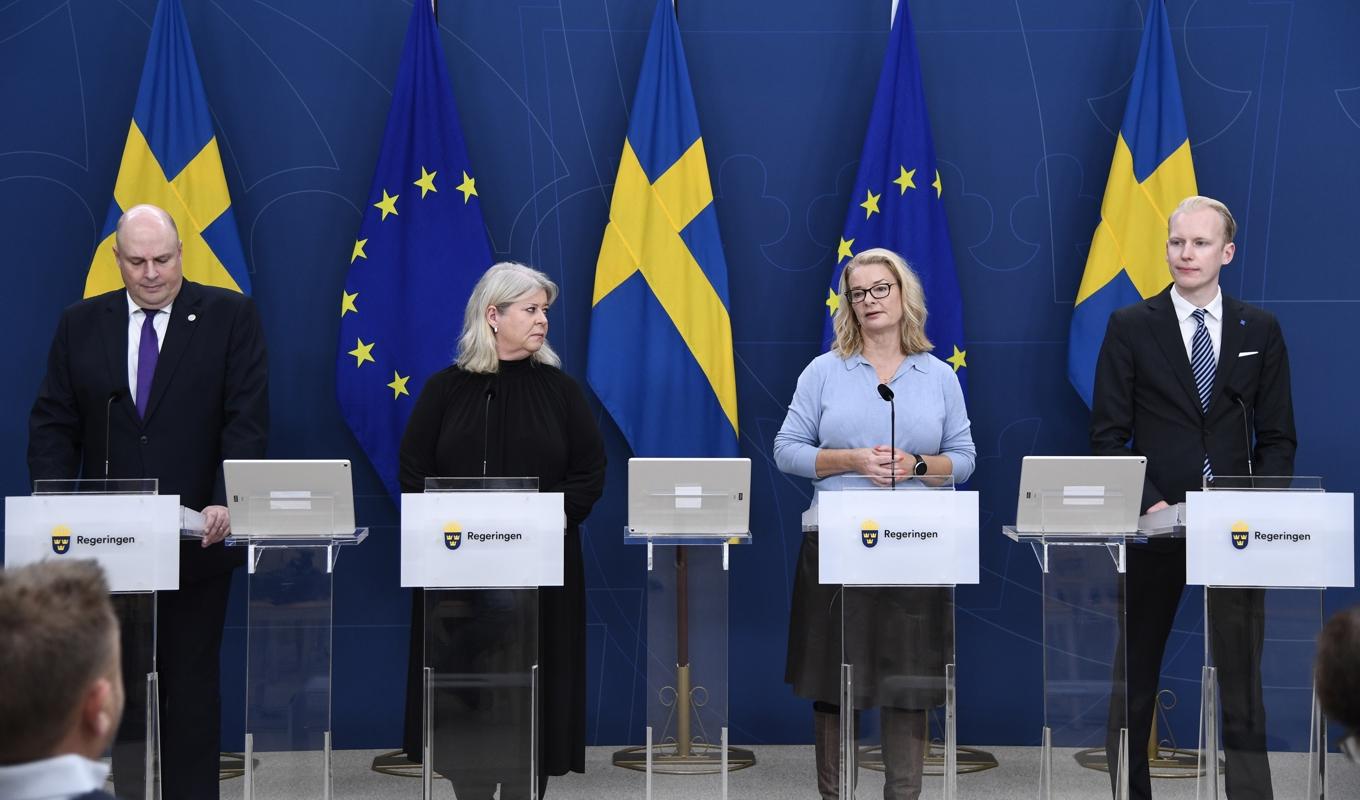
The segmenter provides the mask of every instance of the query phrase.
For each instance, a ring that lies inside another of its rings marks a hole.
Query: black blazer
[[[220,463],[227,458],[264,458],[268,427],[267,372],[263,328],[252,300],[235,292],[185,281],[175,300],[150,392],[145,419],[139,418],[129,390],[127,373],[128,313],[125,289],[120,289],[71,305],[62,314],[50,350],[47,370],[30,414],[28,460],[31,479],[104,477],[106,424],[109,431],[109,476],[116,478],[158,478],[160,494],[178,494],[183,505],[198,510],[213,504],[226,504]],[[181,547],[181,579],[190,580],[228,570],[240,562],[240,556],[219,545],[204,549],[194,542]]]
[[[1143,495],[1143,511],[1162,499],[1171,504],[1183,502],[1186,492],[1199,489],[1202,483],[1202,461],[1207,451],[1215,476],[1247,475],[1247,428],[1254,436],[1253,468],[1256,475],[1293,475],[1296,440],[1287,351],[1279,324],[1274,315],[1224,295],[1220,354],[1208,411],[1202,413],[1193,374],[1168,288],[1155,296],[1112,313],[1097,363],[1091,421],[1091,445],[1096,455],[1128,455],[1130,443],[1133,453],[1149,457]]]

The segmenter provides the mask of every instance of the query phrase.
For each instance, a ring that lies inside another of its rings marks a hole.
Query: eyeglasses
[[[883,299],[889,296],[892,289],[896,284],[887,282],[875,284],[867,289],[852,289],[847,291],[846,295],[852,304],[858,304],[864,301],[867,295],[877,299]]]

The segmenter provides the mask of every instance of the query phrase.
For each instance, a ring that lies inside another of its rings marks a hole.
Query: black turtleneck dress
[[[606,460],[601,435],[579,385],[562,370],[526,359],[500,362],[498,374],[469,373],[454,365],[432,376],[421,391],[403,437],[400,450],[400,482],[403,493],[423,492],[426,477],[538,477],[540,492],[563,492],[566,519],[563,587],[543,588],[538,594],[539,735],[539,777],[584,771],[585,723],[585,598],[580,526],[603,491]],[[424,604],[418,591],[413,613],[411,658],[408,673],[405,749],[412,758],[419,760],[421,680]]]

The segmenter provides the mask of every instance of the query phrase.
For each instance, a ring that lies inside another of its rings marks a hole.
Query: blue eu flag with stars
[[[926,334],[935,347],[934,354],[952,365],[957,374],[966,365],[962,304],[942,196],[943,186],[937,166],[920,75],[919,62],[906,1],[898,9],[889,40],[862,152],[860,165],[825,302],[828,309],[823,336],[824,350],[833,341],[832,320],[835,313],[851,313],[848,300],[838,294],[842,269],[853,255],[869,248],[887,248],[902,255],[922,280],[928,311]],[[966,384],[965,374],[959,373],[960,382]]]
[[[336,365],[337,396],[343,416],[394,499],[399,496],[398,448],[415,399],[428,377],[453,362],[465,303],[474,284],[492,260],[474,180],[446,72],[437,27],[429,2],[416,2],[407,34],[384,136],[365,214],[353,247],[339,311],[341,317]]]

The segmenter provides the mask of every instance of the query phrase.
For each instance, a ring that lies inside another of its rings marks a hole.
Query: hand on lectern
[[[202,509],[204,530],[201,545],[205,548],[223,541],[230,532],[230,519],[228,510],[225,506],[211,505]]]

